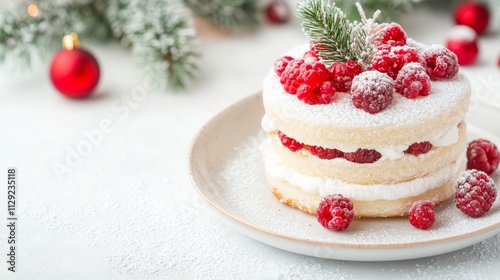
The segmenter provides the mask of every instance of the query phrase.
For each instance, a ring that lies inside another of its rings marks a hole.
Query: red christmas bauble
[[[290,9],[287,3],[283,0],[272,0],[272,1],[268,3],[265,9],[265,11],[267,18],[270,22],[279,24],[288,22],[290,18],[291,14],[291,13]]]
[[[488,26],[490,18],[490,13],[486,6],[480,3],[472,2],[465,2],[457,7],[454,15],[456,24],[461,25],[466,25],[470,27],[476,31],[480,35],[484,33]]]
[[[74,33],[63,37],[63,45],[64,49],[58,52],[53,59],[50,68],[50,77],[55,88],[67,97],[76,98],[83,98],[90,95],[97,85],[100,77],[100,71],[98,63],[94,56],[89,52],[83,49],[79,48],[80,44],[76,34]]]
[[[474,63],[477,59],[479,51],[477,40],[477,35],[475,31],[471,28],[465,25],[458,25],[451,28],[448,34],[446,42],[446,47],[456,54],[460,65],[470,65]]]

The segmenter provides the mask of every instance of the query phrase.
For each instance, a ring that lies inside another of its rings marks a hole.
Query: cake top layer
[[[358,128],[374,128],[388,126],[408,126],[412,124],[420,123],[442,115],[447,112],[454,111],[459,122],[465,115],[467,106],[460,106],[470,95],[470,85],[466,77],[460,73],[454,77],[446,80],[432,81],[432,86],[429,95],[411,99],[406,98],[399,94],[395,93],[391,104],[384,110],[376,114],[372,114],[355,108],[349,93],[337,92],[334,98],[330,104],[320,104],[312,106],[301,101],[294,95],[285,92],[277,74],[271,69],[264,81],[263,92],[265,102],[276,108],[288,118],[300,120],[312,125]],[[301,56],[310,49],[308,45],[301,45],[290,50],[286,55],[296,58]]]

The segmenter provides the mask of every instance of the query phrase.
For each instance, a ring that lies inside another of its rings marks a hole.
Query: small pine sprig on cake
[[[328,1],[316,0],[305,0],[297,4],[298,16],[303,19],[302,26],[303,31],[315,44],[318,52],[324,63],[328,65],[334,62],[345,62],[349,60],[357,61],[362,64],[367,69],[377,48],[375,43],[383,30],[376,30],[377,25],[376,20],[380,13],[380,11],[375,12],[372,18],[368,19],[359,3],[357,3],[358,11],[361,17],[361,22],[351,22],[343,11]]]

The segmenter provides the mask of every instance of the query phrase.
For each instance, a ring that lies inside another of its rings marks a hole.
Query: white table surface
[[[0,279],[364,279],[500,279],[500,235],[468,248],[443,255],[422,259],[392,262],[352,262],[329,260],[303,256],[273,248],[253,240],[230,228],[209,211],[207,206],[194,192],[187,174],[186,159],[191,141],[200,127],[219,111],[240,99],[260,90],[263,77],[276,58],[292,46],[307,42],[296,21],[283,26],[265,26],[253,34],[229,35],[203,26],[200,30],[203,49],[202,78],[185,93],[171,94],[147,90],[143,101],[125,103],[144,82],[141,71],[135,67],[131,53],[117,44],[104,45],[83,41],[84,46],[95,54],[101,64],[102,76],[96,93],[91,99],[75,101],[65,98],[54,90],[48,78],[47,64],[29,73],[14,74],[3,68],[0,73],[0,164],[4,189],[0,193],[0,219],[7,225],[6,171],[11,165],[18,168],[18,184],[17,273],[7,272],[7,226],[0,226]],[[500,35],[491,33],[480,40],[481,54],[479,62],[473,67],[463,68],[474,86],[474,100],[482,99],[500,103],[500,70],[496,65],[500,50]],[[419,10],[401,20],[409,36],[425,43],[443,43],[446,32],[452,24],[449,14]],[[53,166],[56,161],[64,165],[69,155],[86,141],[85,133],[98,129],[102,121],[111,122],[113,131],[106,133],[77,163],[75,157],[69,171],[58,178]]]

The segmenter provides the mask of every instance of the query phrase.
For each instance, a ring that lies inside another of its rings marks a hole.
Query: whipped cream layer
[[[381,160],[388,159],[392,160],[401,158],[406,155],[404,152],[409,146],[416,142],[413,142],[402,145],[371,145],[365,146],[353,145],[342,143],[336,143],[335,146],[323,147],[324,148],[337,149],[346,152],[354,152],[358,149],[373,149],[380,153],[382,156]],[[457,124],[442,132],[440,132],[427,136],[424,141],[428,141],[435,147],[446,147],[455,144],[459,138],[459,133],[458,124]],[[265,114],[261,122],[261,126],[266,133],[276,132],[285,126],[278,119],[274,118],[267,114]],[[315,145],[312,143],[303,143],[311,146]]]
[[[388,185],[361,185],[348,183],[337,179],[329,178],[321,178],[305,175],[297,172],[289,167],[273,152],[268,140],[263,145],[263,150],[265,157],[265,166],[268,176],[279,180],[284,181],[309,193],[318,194],[322,197],[333,194],[341,194],[352,199],[362,201],[389,200],[395,200],[410,197],[417,196],[442,185],[451,180],[458,175],[459,169],[465,162],[465,154],[463,154],[453,163],[447,165],[441,169],[419,178],[409,181]]]

